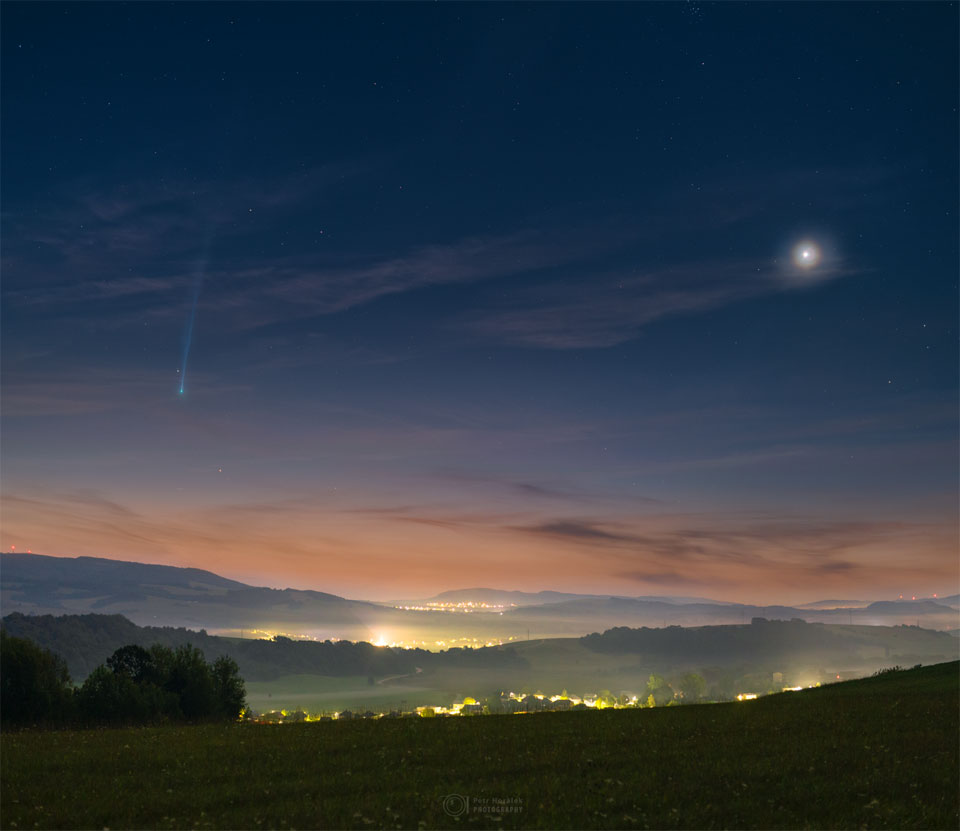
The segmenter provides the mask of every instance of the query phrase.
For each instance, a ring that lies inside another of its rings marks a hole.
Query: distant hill
[[[59,602],[71,596],[88,595],[102,595],[106,592],[116,591],[118,584],[158,587],[173,595],[195,594],[247,588],[246,584],[225,578],[205,570],[83,556],[74,558],[18,553],[1,553],[0,558],[4,583],[19,586],[25,598],[39,602],[49,601],[51,590],[54,602]],[[69,586],[69,591],[64,591],[63,586]]]
[[[658,627],[674,625],[695,626],[748,623],[754,617],[783,620],[800,619],[809,622],[860,624],[885,626],[901,624],[918,624],[926,628],[937,629],[957,628],[958,610],[932,601],[880,601],[861,608],[807,609],[778,605],[760,606],[746,604],[672,603],[657,599],[650,600],[618,597],[607,597],[598,599],[578,599],[551,604],[518,608],[509,613],[516,622],[522,621],[534,631],[540,631],[548,619],[554,629],[565,626],[571,631],[577,627],[578,622],[591,621],[597,630],[624,625]]]
[[[179,627],[238,635],[256,630],[313,637],[437,647],[551,637],[573,637],[621,626],[698,626],[747,623],[754,617],[814,622],[880,625],[912,624],[932,629],[956,629],[960,623],[960,610],[947,604],[951,600],[882,601],[859,608],[803,608],[726,603],[691,597],[629,597],[553,592],[515,592],[482,588],[451,591],[436,596],[436,602],[456,603],[468,600],[506,605],[502,614],[403,610],[391,605],[354,600],[319,591],[255,587],[199,569],[137,563],[90,557],[72,558],[0,553],[0,603],[4,613],[19,612],[33,615],[118,614],[141,626]]]
[[[844,626],[756,618],[747,626],[644,629],[617,628],[584,637],[583,642],[592,651],[619,654],[641,654],[650,660],[660,656],[681,656],[685,662],[739,663],[746,661],[785,661],[835,665],[865,657],[881,658],[892,663],[938,662],[957,658],[958,644],[950,634],[907,626],[894,627]]]
[[[288,624],[309,621],[316,630],[328,629],[332,636],[366,639],[385,611],[375,604],[351,600],[323,592],[254,587],[199,569],[146,564],[90,557],[74,558],[5,553],[0,556],[0,583],[3,612],[19,611],[34,614],[72,614],[83,613],[120,614],[141,625],[172,625],[220,629],[281,628]]]

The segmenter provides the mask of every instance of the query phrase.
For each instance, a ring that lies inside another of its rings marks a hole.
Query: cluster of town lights
[[[509,636],[506,640],[500,639],[481,640],[475,637],[456,637],[439,640],[393,640],[384,634],[379,634],[369,642],[374,646],[401,649],[433,649],[460,648],[475,649],[499,646],[517,640],[517,636]],[[246,639],[263,640],[272,640],[279,637],[296,641],[319,642],[338,642],[343,639],[334,637],[328,638],[319,638],[315,636],[301,633],[290,633],[276,630],[250,629],[239,631],[239,636]]]
[[[374,646],[406,649],[415,648],[424,648],[428,649],[432,647],[447,648],[453,648],[457,647],[474,649],[497,646],[502,646],[504,641],[500,639],[495,639],[483,641],[477,638],[464,637],[445,640],[437,640],[432,642],[424,640],[420,641],[391,641],[384,635],[379,635],[371,642]],[[513,641],[514,637],[510,636],[507,641]]]
[[[758,698],[758,693],[741,693],[736,696],[737,701],[743,701],[754,700]],[[790,687],[783,687],[781,692],[787,692],[800,691],[805,688],[802,686],[792,686]],[[821,686],[818,681],[816,684],[807,686],[806,689],[810,689]],[[837,677],[839,680],[839,675]]]
[[[291,711],[284,709],[259,715],[247,708],[240,719],[261,723],[314,722],[340,720],[371,719],[405,717],[446,717],[476,715],[491,711],[469,695],[448,707],[433,705],[416,706],[411,710],[402,712],[395,710],[388,713],[367,711],[363,713],[347,710],[330,713],[308,713],[302,710]],[[636,695],[626,695],[619,697],[591,694],[580,697],[564,693],[548,696],[541,693],[521,694],[512,692],[501,695],[499,705],[493,705],[496,711],[523,714],[556,709],[594,710],[651,708],[658,706],[651,695],[645,700]],[[762,693],[741,693],[736,696],[737,701],[749,701],[758,699]],[[803,686],[782,687],[782,692],[803,691]],[[819,682],[805,688],[810,689],[821,686]],[[675,699],[668,702],[665,706],[678,703]],[[506,704],[507,710],[501,709]]]
[[[427,601],[421,604],[411,605],[398,605],[393,608],[408,611],[438,611],[467,613],[476,612],[501,613],[508,608],[515,607],[517,604],[489,604],[485,602],[466,601],[454,602]]]

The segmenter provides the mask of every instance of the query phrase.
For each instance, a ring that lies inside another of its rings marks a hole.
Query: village
[[[468,696],[447,706],[418,706],[409,710],[393,709],[385,712],[369,710],[355,712],[348,709],[342,711],[310,713],[302,709],[290,710],[273,710],[260,714],[247,707],[241,715],[241,721],[250,723],[277,724],[366,719],[433,718],[485,715],[580,711],[594,711],[608,709],[635,709],[698,703],[711,703],[699,698],[685,700],[683,692],[673,690],[668,698],[651,692],[646,697],[628,694],[613,695],[606,691],[581,697],[562,693],[549,696],[541,693],[519,694],[512,692],[480,701]],[[738,693],[735,700],[740,702],[754,700],[769,693]],[[783,693],[803,690],[802,686],[782,687]]]

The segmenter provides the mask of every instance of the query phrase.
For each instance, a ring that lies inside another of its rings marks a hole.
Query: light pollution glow
[[[721,514],[696,517],[656,514],[599,525],[546,523],[533,516],[478,514],[467,516],[366,513],[321,506],[256,511],[249,506],[226,506],[166,513],[137,510],[76,495],[44,499],[6,496],[2,548],[66,556],[102,556],[201,568],[257,585],[317,589],[356,598],[390,600],[400,597],[425,597],[447,589],[491,585],[499,588],[629,594],[693,594],[746,602],[804,602],[828,596],[882,598],[904,593],[928,595],[957,583],[957,563],[946,555],[956,543],[949,524],[910,525],[878,519],[870,522],[755,520]]]

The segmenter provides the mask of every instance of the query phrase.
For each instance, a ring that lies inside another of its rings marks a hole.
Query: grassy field
[[[747,702],[654,709],[446,719],[416,719],[273,726],[232,726],[6,733],[0,738],[2,777],[0,825],[4,828],[647,828],[958,828],[958,662]]]

